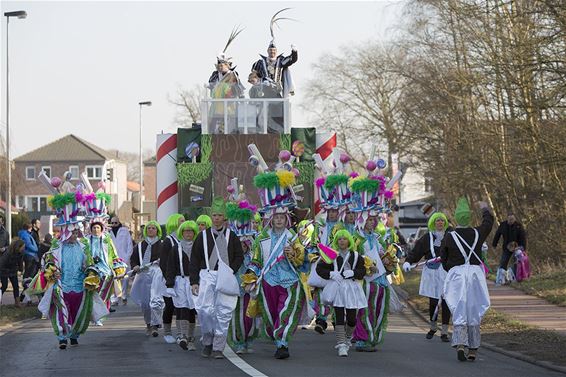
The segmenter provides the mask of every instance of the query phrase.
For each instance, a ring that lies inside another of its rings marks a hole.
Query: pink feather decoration
[[[321,187],[323,186],[325,182],[325,178],[324,177],[320,177],[315,180],[315,183],[317,187]]]
[[[350,174],[350,178],[356,178],[360,175],[356,172],[351,172]]]
[[[248,208],[249,208],[249,204],[248,202],[244,200],[244,201],[239,202],[239,208],[243,209]]]
[[[384,193],[384,197],[387,199],[392,199],[394,195],[393,191],[386,190]]]

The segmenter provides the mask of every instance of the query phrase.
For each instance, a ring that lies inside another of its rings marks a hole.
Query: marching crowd
[[[38,308],[51,323],[61,349],[78,345],[78,340],[92,322],[100,326],[111,310],[112,302],[121,299],[124,304],[128,301],[128,281],[132,281],[129,298],[141,308],[147,336],[158,338],[160,331],[167,343],[177,343],[182,350],[195,351],[198,347],[203,357],[222,358],[226,343],[239,354],[253,352],[253,340],[262,337],[273,340],[276,359],[289,358],[292,337],[297,327],[313,323],[316,333],[324,334],[330,322],[334,329],[337,356],[347,356],[351,347],[360,352],[374,352],[384,341],[389,313],[401,310],[403,306],[391,286],[404,283],[403,273],[423,264],[419,293],[429,298],[430,329],[425,338],[432,339],[438,330],[437,319],[441,311],[441,341],[453,343],[460,361],[475,360],[481,340],[480,321],[490,305],[481,246],[492,229],[494,218],[486,203],[478,203],[482,219],[480,226],[471,227],[472,211],[466,198],[460,198],[454,216],[455,226],[451,227],[445,214],[437,211],[428,221],[429,230],[406,256],[401,249],[389,205],[396,178],[384,178],[374,161],[369,161],[363,174],[348,170],[348,155],[336,153],[333,168],[328,168],[317,159],[321,174],[314,184],[324,213],[316,222],[297,212],[296,178],[299,172],[292,167],[293,158],[288,151],[282,151],[275,169],[269,170],[255,146],[250,147],[251,161],[259,170],[253,181],[261,200],[258,206],[252,205],[234,177],[225,197],[214,197],[209,215],[201,215],[194,221],[177,214],[170,214],[164,229],[154,220],[146,223],[140,242],[132,244],[128,231],[115,217],[109,223],[106,207],[110,200],[101,187],[95,193],[84,176],[78,187],[60,186],[60,180],[46,180],[53,194],[48,203],[57,211],[60,233],[39,261],[34,257],[36,271],[25,272],[33,277],[23,294],[42,297]],[[36,243],[30,230],[3,252],[2,258],[17,249],[29,260],[28,247]],[[448,330],[451,317],[454,326],[451,340]],[[200,343],[196,338],[197,319],[200,329]],[[2,276],[2,292],[7,283]]]

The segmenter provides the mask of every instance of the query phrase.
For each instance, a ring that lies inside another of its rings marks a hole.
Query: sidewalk
[[[527,324],[545,329],[554,330],[566,336],[566,307],[562,307],[549,303],[543,299],[523,293],[523,292],[509,286],[496,286],[492,280],[487,282],[491,300],[491,307],[497,311],[505,313],[518,320]]]

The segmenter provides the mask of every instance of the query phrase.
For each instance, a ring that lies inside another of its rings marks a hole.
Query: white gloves
[[[177,296],[175,292],[174,288],[167,288],[166,291],[167,296],[171,297],[175,297]]]
[[[345,270],[347,271],[343,271],[342,276],[343,274],[344,278],[348,279],[353,277],[354,275],[354,271],[352,270]]]
[[[297,51],[297,47],[293,44],[291,44],[291,50],[293,51]]]
[[[340,272],[338,271],[331,271],[330,273],[330,277],[331,279],[336,281],[339,282],[343,280],[343,278]]]
[[[411,264],[408,262],[404,262],[403,266],[402,267],[403,271],[405,272],[409,272],[411,269]]]

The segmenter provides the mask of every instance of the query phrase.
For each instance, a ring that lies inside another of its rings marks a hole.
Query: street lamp
[[[12,194],[11,192],[12,176],[11,171],[10,140],[9,107],[9,40],[8,36],[9,28],[9,23],[10,17],[16,17],[20,19],[24,19],[27,17],[27,13],[23,10],[19,11],[5,12],[4,15],[6,18],[6,148],[7,170],[8,173],[6,203],[6,228],[8,232],[11,232],[11,198]]]
[[[140,133],[139,138],[139,161],[140,165],[139,169],[140,175],[140,213],[143,213],[143,196],[144,192],[143,183],[143,168],[142,145],[142,106],[151,106],[153,102],[149,101],[143,101],[139,103],[139,129]]]

